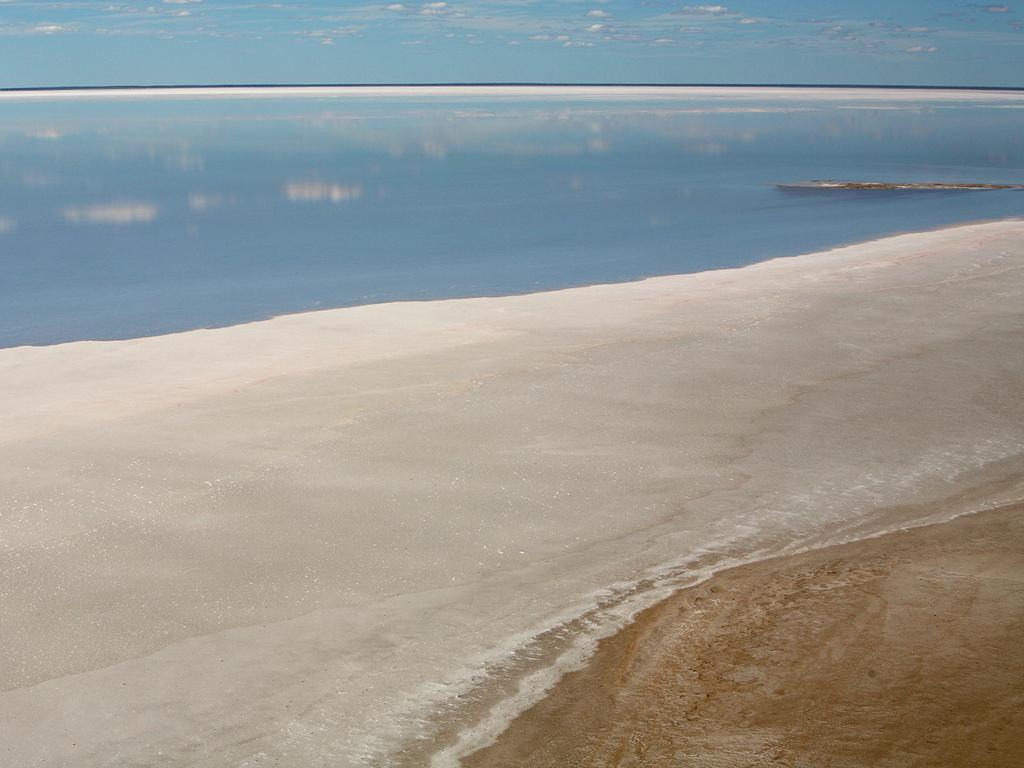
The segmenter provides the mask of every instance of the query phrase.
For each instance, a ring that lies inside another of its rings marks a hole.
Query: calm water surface
[[[133,337],[242,322],[303,310],[404,299],[504,294],[738,265],[888,234],[964,221],[1024,214],[1024,192],[785,192],[774,184],[822,178],[905,181],[1024,182],[1024,101],[843,101],[689,97],[666,99],[436,97],[395,98],[153,99],[136,101],[0,102],[0,346]]]

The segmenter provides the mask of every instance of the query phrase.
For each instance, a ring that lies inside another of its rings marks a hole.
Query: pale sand
[[[0,754],[10,766],[294,766],[379,764],[397,746],[415,764],[443,734],[463,733],[458,750],[474,746],[472,719],[507,690],[514,671],[474,674],[561,620],[561,628],[535,647],[537,664],[589,633],[614,629],[633,609],[704,568],[931,520],[1024,496],[1024,223],[1001,222],[906,236],[733,270],[515,297],[371,306],[285,317],[261,323],[139,340],[0,350]],[[645,597],[629,586],[643,577],[658,588]],[[544,691],[542,680],[516,702],[525,706]],[[600,598],[605,608],[574,624]]]
[[[517,720],[495,745],[464,761],[466,768],[664,767],[723,768],[907,766],[1016,768],[1024,763],[1024,507],[1020,504],[947,523],[729,570],[646,611],[628,629],[605,641],[587,669],[568,675],[546,699]]]

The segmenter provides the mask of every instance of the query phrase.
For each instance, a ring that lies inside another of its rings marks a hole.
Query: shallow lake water
[[[439,93],[257,98],[175,98],[0,101],[0,346],[136,337],[251,321],[285,313],[376,302],[514,293],[735,266],[904,231],[1024,214],[1024,191],[916,192],[784,191],[775,184],[817,180],[1024,182],[1024,97],[878,93],[878,98],[727,95],[687,91],[653,97],[639,90],[625,97],[594,94],[509,97]]]

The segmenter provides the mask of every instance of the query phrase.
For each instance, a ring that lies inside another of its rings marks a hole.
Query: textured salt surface
[[[147,339],[0,350],[3,625],[0,746],[12,765],[119,764],[159,757],[162,765],[400,765],[444,748],[437,764],[485,738],[554,679],[558,670],[579,663],[594,640],[661,592],[725,564],[941,518],[1017,496],[1024,436],[1024,361],[1018,353],[1024,320],[1024,223],[1003,222],[907,236],[735,270],[515,297],[369,306],[292,316],[250,325]]]

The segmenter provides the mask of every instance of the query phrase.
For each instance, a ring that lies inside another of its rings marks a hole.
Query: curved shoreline
[[[487,768],[621,765],[674,766],[682,753],[696,764],[793,765],[828,763],[843,767],[881,761],[897,766],[932,761],[950,766],[1015,765],[1024,754],[1021,714],[1012,703],[1024,693],[1018,635],[1024,620],[1024,563],[1024,505],[1020,502],[936,523],[729,568],[646,609],[619,633],[602,640],[585,668],[571,672],[489,744],[460,761],[467,768]],[[936,585],[919,586],[922,578],[939,579]],[[891,625],[910,635],[892,634]]]
[[[51,349],[80,344],[112,344],[178,336],[196,333],[226,331],[230,329],[271,323],[289,318],[296,318],[368,307],[396,306],[508,298],[557,293],[606,286],[618,286],[668,278],[679,278],[707,273],[730,272],[747,269],[762,264],[825,254],[844,249],[885,241],[905,235],[920,235],[982,225],[1024,221],[1022,216],[966,219],[923,229],[897,229],[874,236],[840,242],[825,248],[799,250],[732,266],[711,267],[694,271],[658,273],[622,280],[605,280],[503,293],[486,293],[418,298],[403,298],[290,311],[231,322],[186,328],[159,333],[111,338],[83,338],[47,343],[0,346],[0,355],[11,350]],[[797,185],[777,184],[775,186],[796,188]]]
[[[621,597],[607,602],[612,611],[593,609],[534,634],[532,642],[583,618],[594,625],[592,630],[579,636],[576,643],[560,652],[550,663],[521,676],[516,692],[493,704],[462,730],[442,730],[447,745],[430,753],[430,768],[510,768],[514,765],[535,765],[523,755],[546,754],[541,744],[560,741],[558,736],[578,702],[598,693],[593,686],[612,690],[623,681],[594,683],[608,667],[620,669],[623,644],[632,649],[633,642],[622,639],[643,630],[637,629],[686,599],[691,592],[718,589],[709,585],[755,568],[769,569],[773,564],[827,557],[831,551],[850,549],[906,534],[914,537],[925,530],[949,525],[964,518],[1004,513],[1008,510],[1024,514],[1024,475],[1019,474],[1024,465],[1020,465],[1006,478],[997,479],[960,498],[941,500],[921,509],[918,519],[903,520],[899,524],[852,536],[841,535],[813,545],[789,544],[778,550],[729,555],[721,551],[691,555],[679,562],[661,565],[638,579],[631,589],[617,584]],[[549,768],[565,765],[597,765],[582,760],[580,755],[561,752]],[[404,750],[397,764],[414,766],[422,762],[418,750],[410,762]],[[588,739],[609,725],[594,725]],[[550,727],[551,733],[539,734]]]

